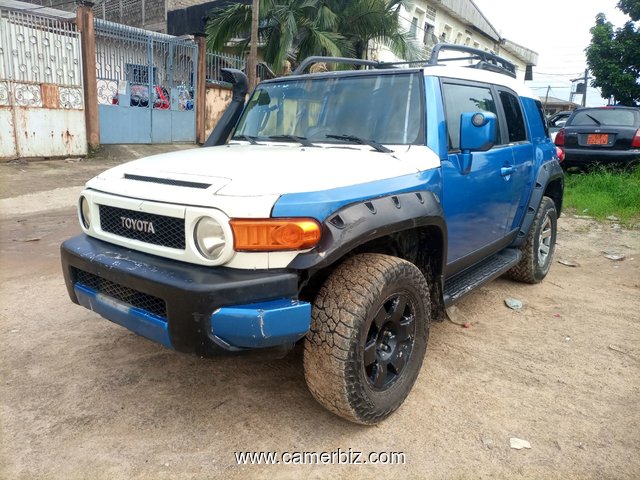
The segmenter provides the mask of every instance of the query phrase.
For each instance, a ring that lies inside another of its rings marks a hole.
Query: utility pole
[[[546,115],[546,108],[548,100],[549,94],[551,87],[549,84],[546,93],[543,109]]]
[[[582,97],[582,107],[585,107],[586,105],[587,88],[588,74],[589,70],[587,69],[585,69],[584,76],[584,93]]]
[[[582,107],[586,107],[586,98],[588,85],[587,82],[592,78],[589,75],[589,70],[585,68],[584,76],[571,80],[572,84],[572,89],[570,96],[570,102],[573,102],[573,98],[575,94],[582,94],[582,99],[581,103]],[[582,82],[578,83],[574,88],[576,82]]]
[[[250,93],[257,85],[257,56],[258,36],[259,14],[259,0],[253,0],[252,5],[252,15],[251,34],[249,54],[247,60],[247,70]]]

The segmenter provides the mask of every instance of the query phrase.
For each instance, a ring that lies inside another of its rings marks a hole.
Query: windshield
[[[421,76],[417,73],[399,73],[389,74],[299,79],[259,85],[249,101],[236,130],[233,138],[251,137],[256,140],[269,139],[283,141],[295,141],[292,136],[328,143],[342,143],[344,139],[331,138],[330,136],[350,136],[385,144],[424,144],[424,118],[421,92]]]

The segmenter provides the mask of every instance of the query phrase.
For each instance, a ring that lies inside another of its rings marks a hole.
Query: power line
[[[574,76],[582,74],[580,73],[582,72],[572,73],[551,73],[537,72],[536,70],[536,74],[539,75],[558,76]]]

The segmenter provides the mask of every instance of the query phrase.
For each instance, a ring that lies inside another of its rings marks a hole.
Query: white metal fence
[[[86,153],[86,132],[84,122],[84,111],[80,43],[80,34],[76,29],[74,23],[28,12],[0,9],[0,129],[3,139],[0,146],[0,158],[78,155]]]

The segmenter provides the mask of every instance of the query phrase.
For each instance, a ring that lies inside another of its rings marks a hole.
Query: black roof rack
[[[305,59],[301,63],[292,73],[294,75],[302,74],[306,68],[315,63],[342,63],[356,65],[362,65],[371,67],[375,69],[386,69],[395,67],[401,65],[406,65],[419,64],[423,66],[427,64],[427,60],[424,59],[411,61],[385,62],[353,58],[341,57],[313,56]]]
[[[437,65],[445,62],[465,60],[470,61],[478,60],[478,62],[468,66],[472,68],[482,69],[504,74],[516,79],[516,68],[514,64],[503,58],[495,54],[467,46],[447,43],[439,43],[434,46],[428,65]],[[469,54],[465,56],[448,58],[440,58],[440,53],[446,50],[459,52]]]
[[[364,65],[379,68],[380,62],[377,61],[343,57],[315,56],[308,57],[302,61],[298,67],[291,73],[294,75],[298,75],[303,74],[306,68],[316,63],[343,63],[355,65]]]
[[[341,63],[366,66],[376,69],[387,69],[402,65],[406,65],[419,64],[420,66],[437,65],[445,62],[465,60],[470,61],[478,60],[478,62],[467,66],[470,67],[505,74],[516,79],[516,69],[514,64],[495,54],[470,47],[461,45],[444,43],[439,43],[434,46],[430,59],[427,61],[423,59],[411,61],[385,62],[370,60],[343,57],[315,56],[309,57],[302,61],[298,67],[293,71],[293,75],[298,75],[303,74],[308,67],[316,63]],[[455,51],[466,53],[466,56],[451,58],[439,58],[440,52],[446,50]]]

